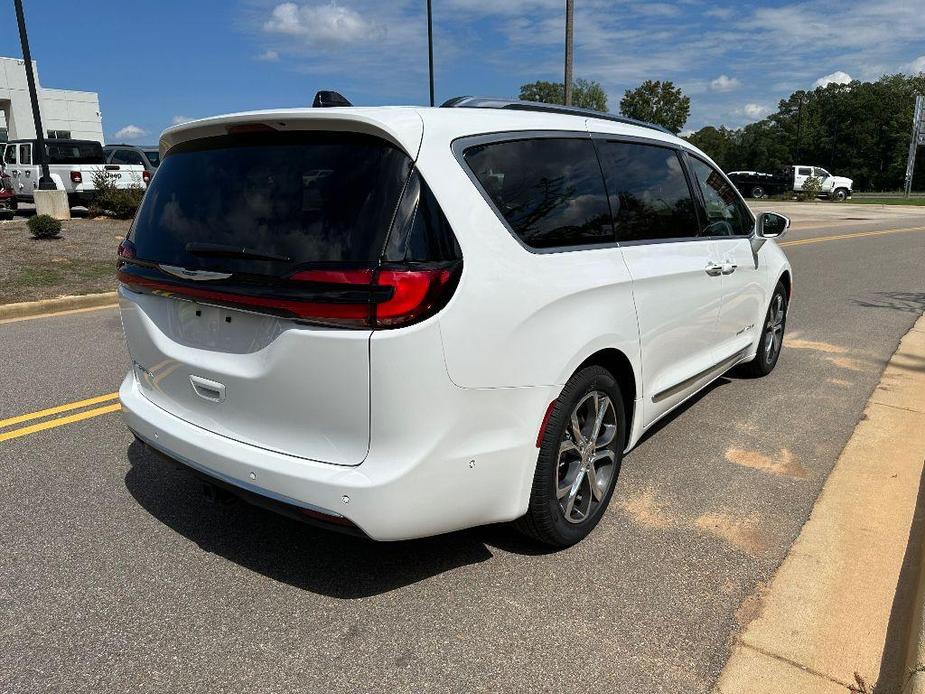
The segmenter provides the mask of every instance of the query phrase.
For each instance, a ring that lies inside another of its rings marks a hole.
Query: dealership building
[[[92,92],[45,88],[41,86],[37,66],[33,60],[37,92],[45,135],[49,138],[70,138],[96,140],[104,144],[101,114],[98,95]],[[0,142],[17,139],[31,139],[36,136],[24,60],[0,57]]]

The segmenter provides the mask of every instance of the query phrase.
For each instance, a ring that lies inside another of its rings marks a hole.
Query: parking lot
[[[892,352],[925,307],[925,208],[783,203],[755,205],[793,215],[794,226],[782,243],[796,275],[787,338],[778,369],[766,380],[744,380],[729,374],[657,427],[625,460],[612,505],[594,534],[564,552],[548,553],[504,527],[486,527],[425,540],[384,545],[326,532],[244,505],[205,504],[195,480],[151,456],[135,443],[109,398],[64,411],[67,422],[23,415],[114,393],[128,367],[117,310],[111,308],[0,323],[0,462],[5,472],[0,482],[0,690],[13,692],[200,691],[462,692],[539,691],[709,692],[726,661],[733,636],[760,611],[759,590],[775,571],[803,524]],[[4,433],[49,420],[62,423],[4,439]]]

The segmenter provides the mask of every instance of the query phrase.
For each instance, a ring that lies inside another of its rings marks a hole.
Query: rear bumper
[[[459,430],[468,437],[451,442],[444,438],[441,446],[472,448],[473,456],[437,455],[438,451],[417,446],[411,440],[401,454],[389,445],[380,456],[373,450],[361,466],[349,467],[297,458],[244,443],[214,433],[184,421],[152,403],[142,394],[133,372],[128,373],[121,386],[120,399],[126,424],[139,438],[165,456],[224,483],[277,502],[328,516],[343,517],[372,539],[387,541],[428,536],[488,523],[511,520],[525,513],[537,452],[529,436],[523,437],[524,431],[507,430],[502,443],[496,437],[489,449],[479,447],[469,427]],[[494,402],[481,404],[487,413],[518,405],[523,408],[525,396],[540,403],[548,396],[533,389],[500,389],[488,395]],[[460,397],[486,398],[486,392],[468,394],[460,389]]]

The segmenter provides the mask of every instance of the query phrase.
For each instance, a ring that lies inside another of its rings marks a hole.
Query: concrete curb
[[[868,401],[865,412],[826,481],[808,519],[768,587],[751,597],[759,604],[754,619],[742,628],[714,690],[722,694],[843,693],[857,682],[856,691],[895,692],[925,694],[925,572],[921,550],[925,524],[925,317],[921,317],[902,339]]]
[[[60,297],[53,299],[0,305],[0,320],[14,319],[81,309],[113,306],[117,305],[117,292],[106,292],[104,293]]]
[[[922,558],[918,569],[919,573],[914,601],[914,610],[911,623],[909,638],[909,645],[906,659],[905,674],[907,678],[902,689],[902,694],[925,694],[925,552],[922,552]]]

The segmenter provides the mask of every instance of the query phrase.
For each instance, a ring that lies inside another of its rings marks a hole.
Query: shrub
[[[32,216],[27,223],[28,227],[34,238],[39,239],[47,239],[56,238],[59,234],[62,228],[61,222],[46,214]]]
[[[104,169],[94,173],[94,183],[96,194],[89,210],[91,216],[98,216],[106,214],[119,219],[128,219],[133,217],[139,206],[144,194],[144,188],[140,185],[135,185],[125,188],[118,188],[113,179]]]
[[[820,179],[814,176],[808,176],[803,183],[802,190],[798,196],[800,200],[807,200],[812,201],[816,199],[821,191],[822,183]]]

